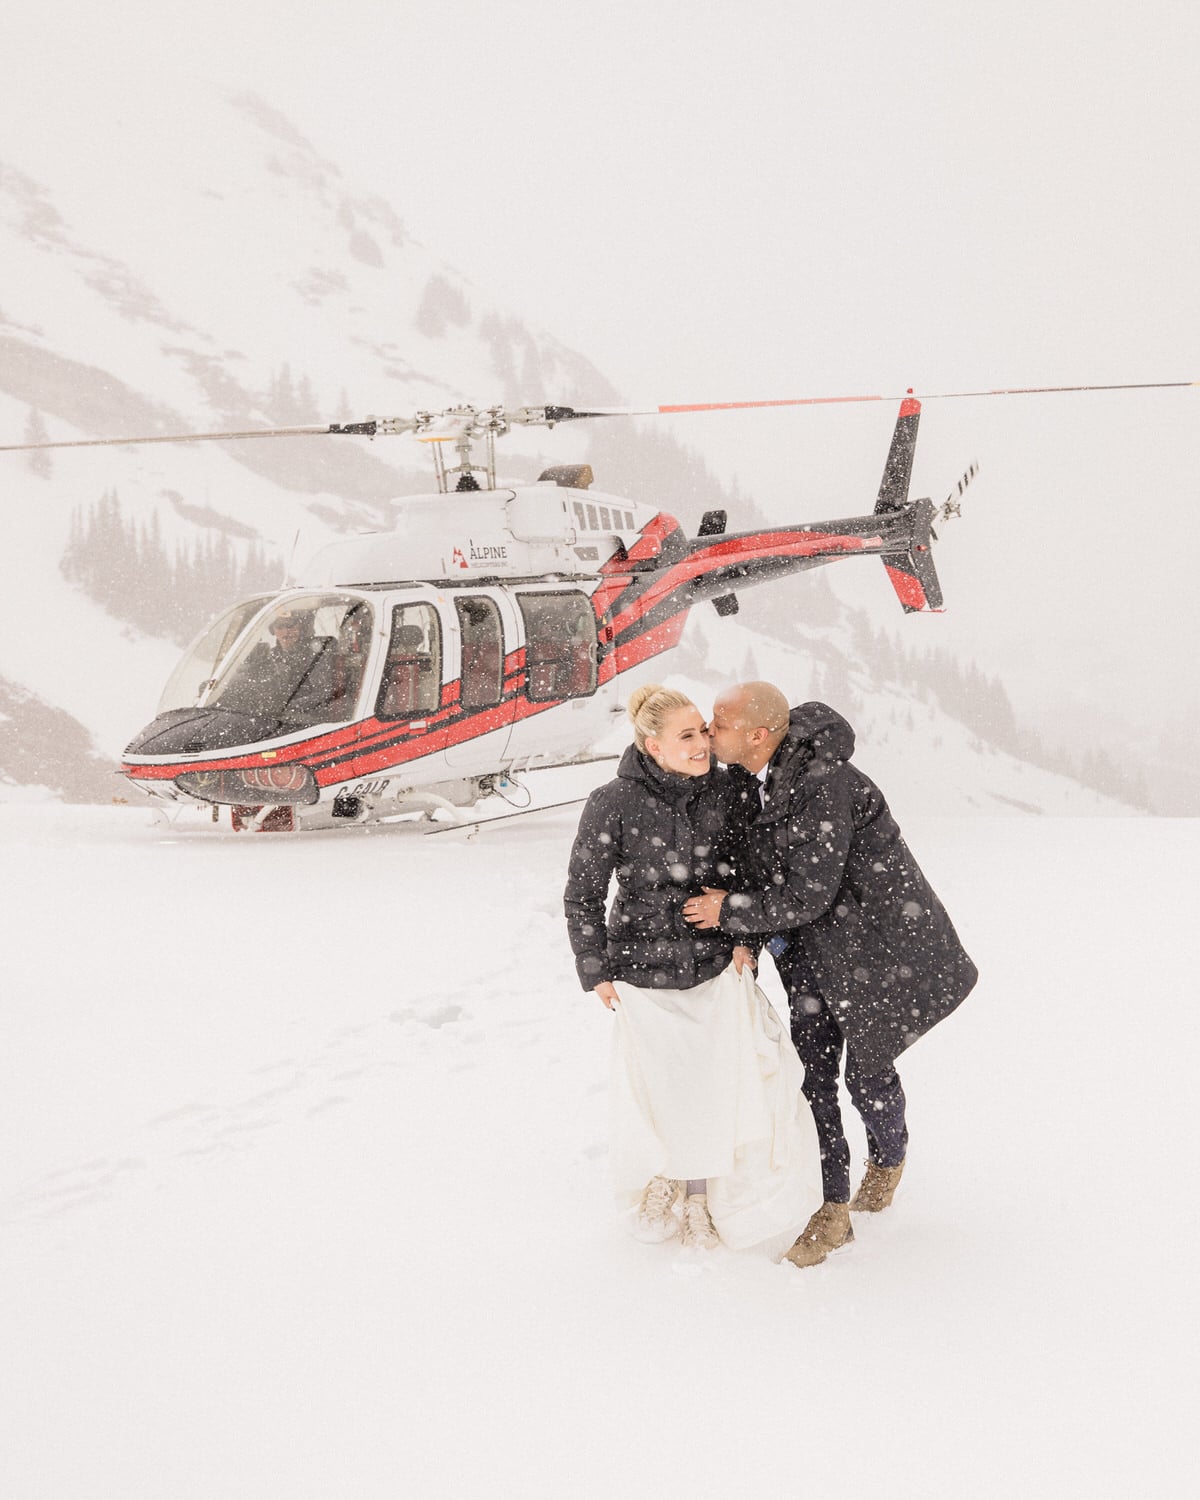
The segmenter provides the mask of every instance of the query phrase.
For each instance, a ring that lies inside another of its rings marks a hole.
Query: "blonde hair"
[[[646,684],[634,690],[627,703],[627,712],[633,724],[635,743],[639,751],[645,753],[647,736],[659,738],[663,731],[667,717],[677,709],[695,707],[691,700],[683,693],[655,684]]]

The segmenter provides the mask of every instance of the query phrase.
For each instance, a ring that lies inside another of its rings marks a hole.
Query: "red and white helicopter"
[[[878,555],[906,611],[937,610],[942,598],[930,550],[934,505],[907,499],[920,407],[912,397],[903,399],[873,514],[749,533],[727,533],[725,511],[706,512],[697,538],[686,537],[675,519],[644,504],[597,491],[585,464],[547,469],[533,485],[496,485],[495,440],[512,428],[618,414],[551,406],[452,410],[316,430],[340,434],[410,433],[432,446],[439,492],[406,499],[395,530],[333,541],[298,571],[294,588],[237,603],[202,633],[172,673],[154,719],[125,750],[121,772],[135,785],[159,798],[228,808],[233,827],[272,830],[350,823],[414,808],[469,807],[526,770],[584,758],[621,712],[631,672],[677,644],[692,606],[711,599],[720,615],[737,611],[737,590],[848,556]]]
[[[621,712],[632,673],[677,644],[692,606],[710,599],[721,616],[737,612],[739,590],[848,557],[878,556],[905,611],[937,611],[943,600],[930,548],[935,520],[953,516],[977,467],[972,463],[942,506],[907,498],[921,405],[910,392],[905,397],[849,396],[626,409],[553,406],[450,409],[352,424],[0,445],[0,451],[284,436],[409,434],[432,445],[439,492],[407,499],[395,530],[334,541],[309,562],[292,588],[240,602],[221,615],[190,647],[167,683],[155,718],[127,746],[121,770],[133,786],[168,802],[227,811],[233,829],[269,830],[346,825],[413,809],[464,808],[513,784],[522,771],[584,761]],[[705,512],[696,538],[651,506],[595,491],[588,465],[550,467],[531,485],[496,484],[495,440],[516,426],[548,426],[588,418],[899,400],[900,407],[874,509],[863,516],[730,534],[723,509]],[[1174,388],[1194,381],[943,392],[925,399]]]
[[[921,403],[907,397],[814,398],[639,410],[467,406],[345,425],[15,445],[48,447],[305,435],[373,436],[408,433],[432,446],[439,492],[406,499],[395,530],[341,539],[325,547],[300,572],[294,587],[235,604],[191,645],[166,685],[156,718],[128,744],[121,769],[131,784],[165,801],[227,810],[234,829],[275,830],[350,824],[413,809],[472,806],[526,770],[583,761],[620,714],[632,672],[678,644],[691,607],[710,599],[721,616],[736,612],[738,590],[849,557],[878,556],[905,611],[938,611],[943,601],[931,551],[934,521],[957,514],[973,464],[941,507],[907,498]],[[901,401],[874,509],[868,515],[747,532],[727,532],[725,510],[707,511],[695,539],[654,507],[595,490],[586,464],[549,468],[531,485],[496,484],[495,440],[516,426],[548,426],[579,419],[767,406],[815,405],[844,400]]]

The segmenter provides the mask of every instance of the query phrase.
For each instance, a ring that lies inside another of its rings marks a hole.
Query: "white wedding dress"
[[[648,990],[619,981],[610,1077],[610,1164],[619,1207],[633,1209],[651,1178],[706,1179],[710,1214],[723,1242],[733,1248],[747,1248],[786,1232],[799,1232],[822,1200],[819,1150],[811,1111],[800,1089],[804,1071],[790,1038],[747,966],[740,977],[731,965],[717,977],[688,990]]]

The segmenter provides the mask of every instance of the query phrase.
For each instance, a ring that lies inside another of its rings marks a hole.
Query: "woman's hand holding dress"
[[[740,976],[748,963],[752,972],[756,966],[756,959],[751,949],[743,945],[739,945],[734,948],[732,955],[732,961],[736,973]]]

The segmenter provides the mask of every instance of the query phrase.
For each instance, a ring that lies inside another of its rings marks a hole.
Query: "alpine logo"
[[[508,544],[477,544],[473,539],[469,539],[466,553],[459,547],[453,547],[451,560],[452,566],[461,569],[496,563],[508,564]]]

